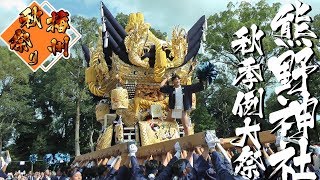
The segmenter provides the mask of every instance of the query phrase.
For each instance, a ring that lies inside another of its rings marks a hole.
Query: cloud
[[[10,25],[18,16],[20,12],[24,10],[31,1],[29,0],[1,0],[0,7],[0,17],[3,17],[1,18],[0,29],[0,33],[4,31],[4,29]]]
[[[16,1],[10,0],[2,0],[0,5],[0,9],[4,10],[8,10],[12,11],[13,10],[21,11],[29,4],[27,3],[23,0],[14,0]]]
[[[187,30],[203,15],[209,16],[227,9],[227,5],[229,1],[198,0],[163,0],[159,1],[141,0],[106,0],[103,1],[113,14],[115,15],[120,12],[127,14],[135,12],[142,12],[145,17],[145,21],[151,24],[155,28],[167,33],[170,34],[173,28],[177,25],[179,25],[183,27]],[[318,8],[320,5],[320,0],[306,0],[302,1],[312,6],[314,10],[309,14],[312,16],[316,14],[320,14],[320,9]],[[251,3],[257,3],[258,0],[231,0],[231,2],[239,4],[241,1],[245,1]],[[283,2],[280,0],[267,0],[267,2],[271,4],[275,2]],[[291,3],[295,0],[285,0]]]
[[[225,1],[200,0],[187,1],[185,0],[163,0],[159,1],[141,0],[137,1],[127,0],[109,0],[105,2],[106,6],[114,12],[112,13],[122,12],[128,14],[134,12],[142,12],[145,16],[145,21],[151,24],[153,28],[159,29],[166,32],[170,34],[172,30],[176,25],[180,25],[188,30],[202,15],[207,15],[213,14],[222,10],[226,9],[227,2]]]
[[[18,18],[20,12],[22,11],[30,4],[31,0],[1,0],[0,7],[0,15],[1,19],[0,26],[0,33],[1,33],[17,18]],[[0,39],[0,45],[4,45],[4,44]]]

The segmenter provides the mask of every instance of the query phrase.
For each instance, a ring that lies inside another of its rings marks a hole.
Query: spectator
[[[71,180],[82,180],[82,174],[78,169],[75,169],[71,170],[71,172],[69,176]]]
[[[43,180],[51,180],[51,174],[49,169],[47,169],[46,171],[45,169],[44,175],[42,179]]]
[[[34,176],[34,173],[31,171],[29,171],[27,178],[29,180],[36,180]]]
[[[62,171],[61,168],[59,168],[56,173],[56,176],[53,177],[52,180],[66,180],[66,177],[64,176]]]

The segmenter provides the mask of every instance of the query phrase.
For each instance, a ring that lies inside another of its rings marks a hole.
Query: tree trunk
[[[80,155],[80,141],[79,137],[80,125],[80,98],[77,99],[76,108],[77,108],[76,113],[75,129],[75,155],[78,156]]]
[[[94,144],[93,140],[94,130],[92,130],[90,134],[90,146],[91,152],[94,152]]]

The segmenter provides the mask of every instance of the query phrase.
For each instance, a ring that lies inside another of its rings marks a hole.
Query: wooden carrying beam
[[[168,152],[173,152],[174,150],[174,144],[178,141],[180,144],[181,148],[185,150],[189,150],[193,149],[198,146],[202,146],[207,144],[206,143],[204,138],[205,136],[205,132],[201,132],[192,135],[166,141],[158,143],[145,146],[139,147],[138,151],[135,155],[139,158],[144,158],[150,156],[150,155],[157,156],[165,154]]]
[[[196,133],[196,134],[180,138],[167,141],[150,145],[140,147],[136,155],[139,158],[143,158],[148,157],[151,155],[155,156],[162,155],[168,152],[173,152],[174,150],[174,145],[177,141],[179,142],[182,149],[189,151],[193,151],[195,147],[200,146],[206,146],[205,138],[205,132],[200,132],[202,133]],[[261,144],[269,143],[273,143],[276,139],[276,135],[269,133],[272,131],[261,131],[263,132],[259,132],[259,139]],[[226,149],[232,148],[234,146],[229,142],[232,140],[238,138],[236,137],[232,137],[230,138],[225,138],[224,137],[222,146]],[[251,142],[250,137],[247,142],[248,145],[253,145],[252,140]]]
[[[192,151],[195,147],[200,146],[206,146],[205,137],[205,132],[201,132],[192,135],[166,141],[158,143],[145,146],[139,147],[136,155],[138,159],[146,159],[152,155],[154,156],[158,156],[166,154],[168,152],[174,152],[174,144],[178,141],[180,144],[181,148],[188,151]],[[128,154],[128,143],[122,143],[124,144],[119,144],[106,149],[101,150],[76,157],[73,163],[77,162],[81,162],[94,160],[113,157],[120,155],[120,156],[124,156]],[[272,131],[263,131],[259,133],[259,139],[261,144],[269,143],[273,143],[276,139],[276,135],[269,133]],[[234,146],[229,142],[233,139],[238,137],[233,137],[231,138],[224,138],[223,141],[222,146],[226,149],[232,148]],[[253,144],[249,137],[247,145],[253,145]]]
[[[105,149],[104,149],[90,153],[89,153],[75,157],[74,163],[77,162],[81,162],[95,160],[101,159],[108,158],[112,156],[115,156],[113,157],[123,154],[127,154],[128,152],[128,143],[121,143],[123,144],[118,144]]]
[[[276,135],[270,133],[272,132],[268,130],[269,131],[265,131],[259,132],[258,136],[260,144],[262,145],[266,143],[274,143],[276,140]],[[230,142],[232,140],[238,137],[233,137],[231,138],[224,138],[223,141],[224,143],[221,145],[226,149],[228,149],[234,147]],[[247,144],[249,145],[253,145],[253,144],[250,138],[248,138]]]

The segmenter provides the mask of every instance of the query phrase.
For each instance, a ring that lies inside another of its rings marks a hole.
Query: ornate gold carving
[[[110,79],[108,66],[107,65],[104,59],[103,47],[102,42],[102,33],[100,28],[99,30],[99,35],[98,42],[96,48],[97,49],[92,50],[91,53],[90,64],[89,62],[90,67],[88,68],[87,69],[85,74],[86,78],[86,82],[88,83],[89,89],[94,95],[99,96],[107,96],[106,93],[108,92],[106,86],[108,80]]]
[[[129,100],[129,102],[128,109],[118,109],[116,110],[116,114],[121,115],[123,123],[127,126],[129,127],[134,126],[135,123],[138,122],[138,117],[136,117],[136,115],[134,111],[134,106],[133,99]]]
[[[134,66],[124,63],[118,56],[113,53],[111,58],[112,62],[112,69],[110,72],[104,58],[102,42],[102,34],[100,29],[99,34],[98,43],[95,49],[91,50],[90,66],[86,71],[86,81],[91,92],[96,96],[109,97],[111,91],[115,88],[117,83],[125,84],[128,83],[133,83],[137,84],[135,98],[128,102],[127,97],[120,97],[121,92],[118,97],[111,97],[115,103],[114,108],[129,108],[125,110],[117,109],[117,114],[121,115],[126,126],[132,126],[140,120],[144,120],[149,113],[147,110],[154,104],[159,104],[164,111],[168,108],[168,98],[164,98],[162,93],[159,93],[159,84],[165,76],[174,73],[178,74],[181,78],[181,85],[187,85],[191,84],[191,79],[194,69],[195,63],[190,61],[181,67],[188,48],[186,37],[186,33],[183,29],[175,28],[172,33],[172,40],[168,42],[157,38],[150,30],[150,25],[144,22],[144,16],[140,13],[129,15],[129,21],[126,30],[128,34],[124,42],[131,62]],[[153,69],[149,67],[149,59],[141,60],[145,51],[150,49],[151,45],[155,45],[156,49],[155,60],[155,65]],[[174,58],[172,61],[166,57],[165,48],[171,51],[170,56]],[[122,107],[118,102],[125,100]]]
[[[147,42],[147,36],[149,31],[150,25],[146,23],[144,23],[144,19],[143,14],[139,13],[131,13],[129,16],[129,20],[127,25],[126,27],[126,31],[128,34],[125,39],[124,42],[129,58],[129,59],[132,64],[146,68],[149,68],[149,59],[141,60],[142,55],[143,56],[145,47]]]
[[[153,33],[149,32],[148,36],[148,40],[154,44],[156,49],[155,59],[154,72],[154,81],[157,82],[161,82],[166,72],[168,60],[167,59],[165,51],[161,48],[163,48],[163,44],[165,44],[166,43],[162,43],[162,41],[154,36]],[[167,46],[166,44],[165,46]]]
[[[129,101],[128,97],[128,93],[127,90],[122,88],[123,87],[119,87],[117,88],[112,90],[111,93],[111,101],[112,109],[116,110],[117,109],[121,109],[126,108],[124,109],[128,108]]]
[[[170,122],[157,120],[153,120],[151,121],[145,121],[139,122],[139,126],[141,139],[141,145],[143,146],[161,142],[164,141],[172,139],[179,138],[179,131],[178,124],[174,121],[175,122]]]
[[[122,120],[125,125],[128,126],[132,126],[137,123],[137,122],[145,119],[147,117],[146,116],[150,115],[148,111],[146,110],[150,109],[151,105],[155,104],[159,104],[165,112],[168,106],[168,98],[162,99],[164,100],[153,102],[155,101],[143,99],[140,97],[136,97],[133,99],[129,100],[129,102],[128,109],[122,110],[123,109],[118,109],[116,112],[117,114],[122,116]]]
[[[155,101],[147,100],[137,97],[134,98],[134,102],[135,106],[134,107],[135,111],[134,111],[136,115],[138,115],[141,109],[150,109],[151,105],[156,105],[154,104],[160,105],[162,109],[166,109],[168,105],[168,98],[164,99],[161,101],[153,102]]]
[[[150,100],[155,102],[158,101],[162,101],[164,98],[164,94],[160,92],[160,86],[158,85],[154,85],[138,84],[136,87],[135,97],[139,97],[144,99],[146,100]]]
[[[170,56],[173,57],[173,60],[169,63],[167,67],[169,68],[178,67],[184,62],[184,59],[187,53],[188,47],[188,45],[186,37],[186,33],[185,29],[177,27],[173,29],[172,33],[172,37],[171,44],[169,44],[169,48],[171,51]]]
[[[147,69],[140,67],[130,65],[125,63],[115,54],[113,54],[111,58],[113,65],[114,68],[110,71],[111,76],[111,80],[115,78],[115,75],[119,75],[119,80],[120,78],[121,83],[130,82],[136,82],[137,84],[141,84],[160,85],[154,80],[155,72],[152,68]],[[194,70],[195,64],[195,62],[193,62],[189,61],[189,62],[182,66],[178,68],[167,69],[163,71],[165,74],[161,76],[165,76],[164,77],[173,73],[177,73],[181,78],[181,84],[184,85],[191,84],[191,77]],[[162,81],[162,77],[158,77],[161,79]]]
[[[124,141],[123,126],[122,124],[118,124],[116,125],[115,126],[115,140],[116,144],[119,144],[123,142]]]
[[[104,120],[104,116],[109,113],[110,109],[108,104],[102,103],[100,103],[96,105],[96,117],[97,121],[99,121]]]
[[[96,151],[97,150],[99,150],[107,148],[111,146],[111,143],[113,131],[113,125],[109,125],[111,126],[108,126],[104,133],[100,135],[100,136],[97,141]]]
[[[167,109],[168,105],[168,98],[165,98],[164,94],[160,92],[160,88],[158,85],[154,86],[150,85],[145,85],[141,84],[136,86],[136,93],[134,99],[134,111],[137,117],[140,112],[141,114],[141,110],[146,110],[151,108],[151,105],[160,105],[162,110],[163,110]],[[143,117],[142,121],[144,119]]]
[[[184,58],[187,52],[188,46],[186,37],[186,33],[184,29],[175,28],[172,33],[172,38],[171,42],[167,42],[157,38],[150,30],[150,25],[144,22],[143,14],[139,13],[133,13],[129,15],[129,19],[128,23],[126,27],[126,31],[128,34],[124,41],[129,58],[130,62],[134,65],[149,69],[149,59],[145,58],[143,61],[141,58],[144,54],[144,50],[149,51],[151,46],[151,45],[155,45],[156,51],[155,57],[154,76],[154,81],[160,83],[165,74],[167,69],[181,66],[184,60]],[[172,61],[166,57],[165,49],[169,49],[171,51],[170,56],[174,58]]]

